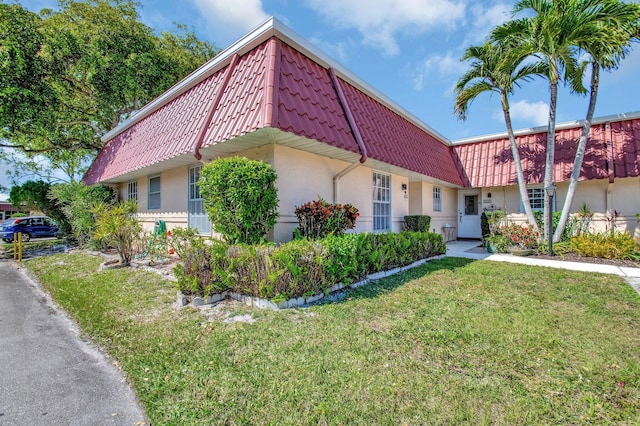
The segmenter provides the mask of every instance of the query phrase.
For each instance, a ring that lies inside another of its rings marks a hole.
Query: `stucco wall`
[[[274,231],[274,240],[279,241],[288,241],[297,225],[295,214],[296,207],[321,197],[329,202],[333,202],[333,177],[351,165],[346,162],[327,158],[322,156],[283,146],[278,145],[274,147],[274,167],[278,175],[280,221]],[[374,171],[390,174],[370,168],[365,162],[339,180],[339,197],[335,202],[352,204],[359,209],[360,215],[356,223],[356,232],[373,231],[373,212],[372,175]],[[408,177],[391,174],[391,182],[392,230],[396,232],[400,231],[404,217],[409,211],[409,197],[405,198],[402,184],[408,184]]]
[[[616,229],[628,231],[640,238],[640,229],[635,215],[640,212],[640,178],[618,178],[613,184],[609,184],[608,180],[595,180],[579,182],[572,204],[571,213],[576,213],[585,202],[594,215],[591,225],[591,231],[601,231],[607,229],[610,225],[610,216],[615,210],[619,213],[616,223]],[[482,205],[502,209],[510,213],[510,217],[515,220],[522,221],[526,220],[525,216],[521,209],[519,192],[517,186],[501,187],[483,188],[482,193],[483,200],[491,200],[491,204]],[[555,200],[555,208],[558,212],[562,209],[566,195],[568,186],[568,182],[556,183],[557,189]],[[490,191],[492,198],[487,198]]]
[[[457,189],[450,188],[425,182],[411,182],[409,185],[409,214],[414,215],[427,215],[431,216],[431,225],[430,227],[432,232],[443,233],[442,228],[447,225],[457,228]],[[441,188],[441,211],[434,211],[433,206],[433,186],[437,186]]]

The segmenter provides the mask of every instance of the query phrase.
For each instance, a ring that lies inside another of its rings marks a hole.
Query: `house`
[[[571,211],[575,212],[585,203],[593,213],[592,228],[602,230],[612,225],[611,220],[616,213],[615,228],[633,233],[640,231],[636,214],[640,213],[640,112],[594,119],[592,125],[582,166],[581,177],[574,196]],[[468,214],[467,206],[476,201],[480,209],[501,209],[510,213],[513,219],[526,220],[518,189],[514,165],[507,133],[455,141],[453,147],[459,162],[459,168],[465,188],[459,191],[459,236],[479,237],[479,219],[473,214]],[[515,132],[531,205],[534,210],[542,210],[545,196],[543,188],[547,126]],[[557,190],[552,208],[557,211],[562,209],[573,165],[577,143],[582,131],[582,122],[561,123],[556,126],[554,180]]]
[[[238,155],[268,162],[278,174],[280,220],[269,237],[276,241],[288,241],[296,227],[295,207],[319,197],[335,202],[354,204],[360,211],[356,231],[399,231],[406,214],[426,214],[432,217],[431,227],[436,232],[457,227],[459,237],[480,237],[479,214],[484,207],[507,207],[510,212],[517,212],[518,194],[511,171],[504,136],[497,135],[453,143],[354,75],[274,18],[271,18],[136,113],[133,117],[104,136],[105,145],[83,178],[86,184],[103,183],[116,186],[122,199],[137,199],[140,217],[149,228],[157,218],[165,220],[169,227],[190,226],[205,234],[212,232],[197,184],[202,165],[222,156]],[[635,202],[624,206],[625,216],[640,212],[638,156],[640,135],[619,139],[628,146],[627,157],[635,155],[634,161],[621,160],[627,168],[624,177],[614,176],[616,200],[620,181],[629,178],[622,191],[632,192],[635,183]],[[607,142],[590,142],[591,164],[597,165],[597,171],[585,173],[586,180],[607,180],[610,163],[595,157],[609,152]],[[534,195],[538,193],[536,145],[526,145],[541,138],[537,129],[517,135],[525,150],[533,150],[527,168]],[[612,127],[638,126],[635,117],[606,121]],[[603,213],[615,207],[613,203],[592,205]],[[560,183],[565,169],[563,164],[557,175]],[[567,138],[576,133],[567,129]]]

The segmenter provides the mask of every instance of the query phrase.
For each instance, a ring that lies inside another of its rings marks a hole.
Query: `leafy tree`
[[[277,209],[278,203],[277,190],[275,183],[277,176],[270,164],[238,157],[216,159],[203,167],[199,183],[206,210],[216,232],[220,233],[227,242],[234,243],[256,244],[264,240],[265,234],[273,228],[278,217]]]
[[[0,4],[0,147],[19,150],[28,155],[45,155],[55,165],[61,152],[67,152],[67,157],[75,155],[81,159],[93,154],[103,146],[102,136],[152,99],[160,94],[214,55],[218,51],[213,45],[197,40],[194,34],[183,26],[178,26],[178,32],[155,34],[152,29],[139,21],[136,3],[132,0],[96,0],[84,1],[60,0],[58,11],[44,10],[38,15],[25,9],[18,4]],[[67,164],[74,164],[67,158]]]
[[[49,192],[51,188],[51,184],[43,181],[28,181],[19,186],[13,186],[10,191],[9,200],[13,206],[41,212],[48,216],[57,222],[64,234],[69,234],[71,231],[71,226],[63,212],[56,202],[49,198]]]
[[[461,120],[466,119],[468,109],[471,102],[479,95],[486,92],[499,94],[500,98],[512,154],[516,170],[517,181],[521,199],[523,203],[529,224],[538,232],[538,227],[531,206],[524,177],[522,166],[510,116],[509,97],[522,81],[528,81],[534,76],[545,72],[545,66],[541,64],[523,64],[524,59],[528,56],[528,51],[519,45],[506,46],[496,42],[467,48],[461,60],[470,60],[471,67],[458,81],[455,89],[456,97],[454,111]]]

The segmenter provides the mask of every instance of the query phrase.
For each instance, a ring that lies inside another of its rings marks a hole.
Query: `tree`
[[[226,241],[233,244],[237,243],[256,244],[264,240],[265,234],[273,228],[278,217],[277,208],[278,204],[277,189],[275,185],[277,175],[270,165],[262,162],[239,157],[217,159],[203,167],[199,184],[206,210],[216,232],[220,233]]]
[[[563,82],[571,87],[572,92],[582,94],[586,93],[582,80],[585,65],[578,60],[579,48],[598,38],[605,36],[604,27],[609,21],[610,9],[602,6],[611,0],[519,0],[514,7],[513,14],[524,13],[532,15],[510,21],[494,29],[491,36],[493,40],[513,42],[517,41],[530,46],[530,59],[543,64],[547,67],[547,76],[550,96],[547,135],[544,186],[547,187],[553,184],[553,175],[555,159],[555,133],[558,84]],[[551,218],[551,206],[547,197],[545,197],[544,210],[544,226],[545,238],[553,238],[547,234]]]
[[[557,227],[554,234],[554,241],[559,241],[564,231],[568,218],[580,175],[586,148],[586,144],[590,130],[595,108],[599,86],[599,78],[601,70],[611,71],[617,69],[621,61],[628,52],[632,41],[637,40],[639,36],[640,8],[638,4],[625,3],[618,0],[602,1],[600,6],[605,16],[601,23],[597,27],[599,31],[592,33],[591,39],[585,40],[577,47],[588,55],[586,62],[590,65],[591,75],[590,82],[589,101],[586,116],[582,126],[582,132],[578,142],[574,162],[564,203]]]
[[[521,82],[530,80],[532,76],[544,73],[544,64],[523,64],[523,60],[528,56],[528,51],[520,46],[512,45],[507,47],[498,43],[487,43],[480,46],[470,46],[465,52],[461,60],[470,60],[471,67],[458,81],[455,89],[456,97],[454,111],[460,119],[465,120],[469,106],[474,99],[483,92],[497,93],[500,97],[503,112],[516,172],[518,187],[528,221],[535,231],[538,231],[538,225],[531,208],[518,149],[514,134],[510,116],[509,97],[513,92],[514,88],[519,86]]]
[[[136,3],[131,0],[96,0],[84,1],[60,0],[58,11],[44,10],[38,15],[25,9],[18,4],[0,4],[0,147],[19,150],[29,156],[42,155],[50,158],[64,150],[83,158],[94,153],[102,147],[102,136],[152,99],[160,94],[214,55],[218,51],[213,45],[197,40],[194,34],[183,26],[178,27],[179,32],[156,35],[151,28],[139,22]]]
[[[13,186],[10,191],[9,200],[12,205],[30,210],[40,211],[57,222],[64,234],[69,234],[71,231],[71,226],[67,220],[62,210],[49,196],[49,192],[51,188],[51,184],[43,181],[28,181],[19,186]]]

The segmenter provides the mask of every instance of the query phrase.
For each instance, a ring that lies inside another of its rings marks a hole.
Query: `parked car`
[[[14,237],[14,233],[22,233],[22,241],[27,243],[31,238],[48,237],[55,237],[59,229],[58,225],[49,218],[45,216],[28,216],[24,217],[12,218],[8,220],[0,226],[0,238],[7,242],[12,242]]]

